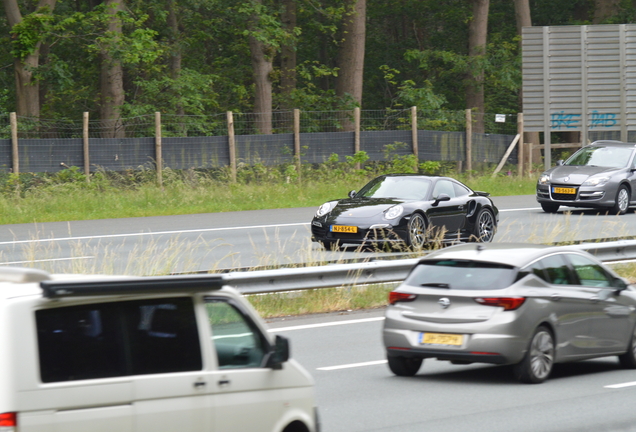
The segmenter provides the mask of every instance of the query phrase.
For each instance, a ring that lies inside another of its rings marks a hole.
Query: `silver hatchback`
[[[484,363],[514,365],[515,376],[522,382],[539,383],[548,378],[554,364],[612,355],[617,355],[623,367],[636,368],[636,290],[620,277],[589,254],[571,247],[500,243],[484,245],[465,244],[451,247],[429,254],[415,266],[400,287],[390,293],[383,333],[383,339],[391,372],[401,376],[411,376],[417,373],[424,359],[431,358],[450,361],[455,364]]]

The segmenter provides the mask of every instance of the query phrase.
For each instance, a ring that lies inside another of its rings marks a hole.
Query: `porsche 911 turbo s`
[[[565,161],[558,161],[556,166],[542,173],[538,180],[536,190],[536,198],[545,212],[552,213],[557,212],[560,206],[600,209],[615,214],[623,214],[627,212],[629,207],[636,204],[636,144],[616,141],[597,141],[580,149]]]
[[[372,180],[359,191],[350,191],[349,198],[330,201],[320,206],[311,222],[312,240],[321,243],[327,250],[345,245],[377,244],[393,246],[404,245],[415,248],[420,248],[432,241],[452,242],[463,241],[491,242],[495,234],[499,217],[498,210],[486,192],[476,192],[457,180],[447,177],[412,174],[392,174],[380,176]]]

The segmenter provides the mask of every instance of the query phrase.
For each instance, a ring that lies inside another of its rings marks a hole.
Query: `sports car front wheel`
[[[408,245],[414,248],[419,248],[423,247],[426,242],[426,222],[421,214],[415,212],[409,221],[408,226],[408,237],[407,241]]]

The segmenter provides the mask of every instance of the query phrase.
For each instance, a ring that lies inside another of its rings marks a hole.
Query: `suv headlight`
[[[387,210],[385,213],[384,217],[387,219],[394,219],[400,216],[403,212],[403,207],[400,205],[395,205]]]
[[[330,210],[337,204],[337,200],[336,202],[328,202],[321,205],[317,211],[315,216],[317,217],[321,217],[330,212]]]
[[[592,177],[587,179],[582,185],[587,186],[602,186],[606,184],[610,179],[610,177],[606,176],[602,177]]]
[[[539,179],[538,182],[538,183],[542,185],[546,185],[549,184],[550,180],[550,176],[546,174],[542,174]]]

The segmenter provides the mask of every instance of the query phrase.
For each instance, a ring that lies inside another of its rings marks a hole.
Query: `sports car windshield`
[[[594,166],[618,168],[623,168],[627,166],[632,152],[632,148],[627,148],[607,146],[589,146],[579,150],[566,160],[564,165],[575,166]]]
[[[506,288],[512,284],[516,272],[513,267],[504,264],[480,262],[464,260],[445,259],[447,260],[432,260],[417,265],[406,279],[405,283],[412,286],[418,286],[434,288],[458,290],[489,290]]]
[[[356,197],[377,198],[394,198],[406,200],[424,200],[428,194],[431,184],[428,178],[406,177],[380,177],[373,180],[363,187],[356,195]]]

